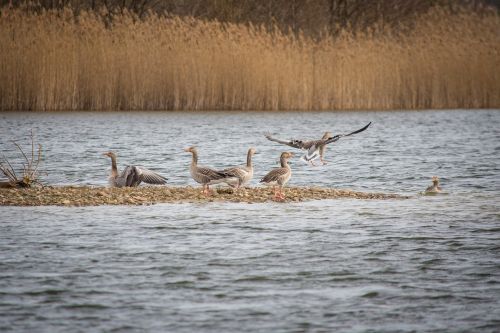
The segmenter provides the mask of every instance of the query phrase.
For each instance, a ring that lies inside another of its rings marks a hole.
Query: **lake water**
[[[249,113],[212,112],[208,113],[0,113],[0,147],[5,156],[16,156],[11,138],[24,143],[31,127],[44,149],[44,180],[50,184],[105,185],[111,163],[101,153],[108,150],[117,151],[119,167],[136,162],[168,176],[170,185],[196,185],[189,177],[190,156],[182,148],[197,144],[201,163],[219,168],[244,163],[247,148],[256,146],[254,187],[266,172],[277,165],[280,152],[291,149],[266,140],[262,134],[268,130],[283,138],[319,138],[326,129],[340,134],[357,129],[372,120],[372,126],[363,133],[338,141],[327,148],[327,166],[310,167],[294,157],[290,185],[308,186],[313,185],[412,195],[412,199],[379,201],[345,199],[292,203],[239,204],[233,203],[187,204],[163,204],[151,206],[51,207],[0,207],[0,331],[13,332],[372,332],[499,332],[500,320],[500,111],[480,111]],[[432,196],[419,195],[429,184],[432,175],[438,175],[447,194]]]

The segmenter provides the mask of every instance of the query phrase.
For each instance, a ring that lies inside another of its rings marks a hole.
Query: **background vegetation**
[[[398,1],[393,0],[255,1],[218,0],[206,1],[177,0],[165,1],[48,0],[33,4],[3,0],[0,16],[0,110],[201,110],[223,109],[268,110],[443,108],[500,108],[500,21],[497,9],[476,1],[470,2],[420,0]]]

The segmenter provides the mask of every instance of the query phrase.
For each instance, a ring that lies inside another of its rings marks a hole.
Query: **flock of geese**
[[[252,156],[256,153],[256,148],[249,148],[247,155],[247,161],[246,165],[233,167],[221,170],[198,165],[198,152],[195,146],[184,149],[185,151],[192,154],[192,159],[190,167],[190,173],[193,179],[198,183],[202,185],[202,192],[207,195],[211,194],[209,186],[220,183],[225,183],[236,190],[248,184],[253,177],[254,171],[252,160]],[[103,154],[111,159],[111,170],[109,180],[110,187],[135,187],[142,183],[154,184],[159,185],[166,184],[167,178],[155,172],[140,166],[128,166],[121,172],[118,171],[116,154],[110,151]],[[327,145],[337,141],[341,138],[356,134],[365,131],[371,124],[371,122],[362,128],[347,134],[340,134],[332,136],[330,132],[326,132],[320,140],[300,140],[296,139],[288,140],[281,140],[272,137],[270,133],[266,133],[265,136],[268,140],[306,151],[301,159],[307,163],[314,165],[314,160],[320,158],[321,163],[326,164],[324,156]],[[280,157],[280,167],[274,169],[267,173],[259,182],[273,187],[274,193],[275,200],[283,200],[285,196],[282,189],[291,177],[292,173],[288,160],[295,155],[290,152],[283,152]]]
[[[210,195],[211,192],[209,186],[220,183],[225,183],[236,190],[248,184],[253,177],[254,171],[252,160],[252,156],[256,153],[256,148],[250,148],[247,153],[247,160],[246,165],[233,167],[221,170],[198,165],[198,150],[193,146],[185,149],[185,152],[192,153],[192,159],[190,167],[190,173],[192,178],[198,183],[202,185],[202,192],[206,195]],[[140,166],[127,166],[122,172],[118,172],[116,154],[113,152],[107,152],[103,154],[111,159],[111,171],[109,179],[109,183],[111,187],[137,187],[141,182],[159,185],[165,184],[168,179],[155,172]],[[322,138],[318,140],[282,140],[274,138],[269,132],[264,135],[268,140],[306,151],[301,160],[314,166],[314,162],[318,157],[322,163],[325,164],[324,156],[327,145],[337,141],[341,138],[356,134],[365,131],[371,124],[371,122],[362,128],[347,134],[340,134],[332,136],[330,132],[325,132]],[[280,162],[281,166],[270,171],[259,182],[273,187],[274,195],[275,200],[284,200],[283,186],[290,180],[292,173],[288,160],[295,155],[290,152],[282,152],[280,158]],[[427,191],[436,192],[441,191],[437,177],[433,177],[434,186],[427,189]]]

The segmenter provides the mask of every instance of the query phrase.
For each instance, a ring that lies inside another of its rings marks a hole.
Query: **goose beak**
[[[186,152],[190,152],[190,148],[184,148],[183,150]]]

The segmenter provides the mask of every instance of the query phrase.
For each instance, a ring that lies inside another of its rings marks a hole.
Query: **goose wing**
[[[365,131],[371,124],[371,122],[370,121],[367,125],[362,128],[347,134],[342,134],[336,135],[332,137],[325,140],[320,140],[325,142],[322,144],[327,144],[338,141],[340,138],[349,136]]]
[[[301,160],[308,162],[316,159],[320,157],[320,148],[326,145],[337,141],[341,138],[356,134],[362,132],[368,128],[371,124],[370,121],[367,125],[362,128],[347,134],[342,134],[336,135],[327,139],[311,141],[311,145],[306,149],[308,149],[307,153],[302,156]]]
[[[138,166],[135,167],[137,177],[139,180],[149,184],[155,184],[159,185],[166,184],[166,180],[168,179],[155,172],[146,168]]]
[[[274,139],[270,133],[266,133],[265,136],[268,140],[282,144],[295,148],[300,149],[308,149],[312,142],[308,141],[297,140],[293,139],[288,141],[275,138]]]
[[[197,167],[194,176],[195,180],[201,183],[209,183],[210,181],[226,179],[226,178],[231,177],[230,176],[222,171],[218,171],[210,168],[208,167]]]
[[[116,178],[115,182],[117,187],[132,187],[137,186],[139,185],[141,181],[138,175],[138,171],[137,171],[135,166],[126,166],[125,168],[120,175],[121,176],[116,177]]]
[[[221,171],[222,172],[230,176],[231,177],[235,177],[241,179],[242,179],[248,174],[248,170],[242,167],[231,167],[233,168],[228,168]]]
[[[282,177],[286,175],[289,171],[287,168],[277,168],[275,169],[274,169],[264,176],[260,181],[262,183],[269,183],[277,181]]]

